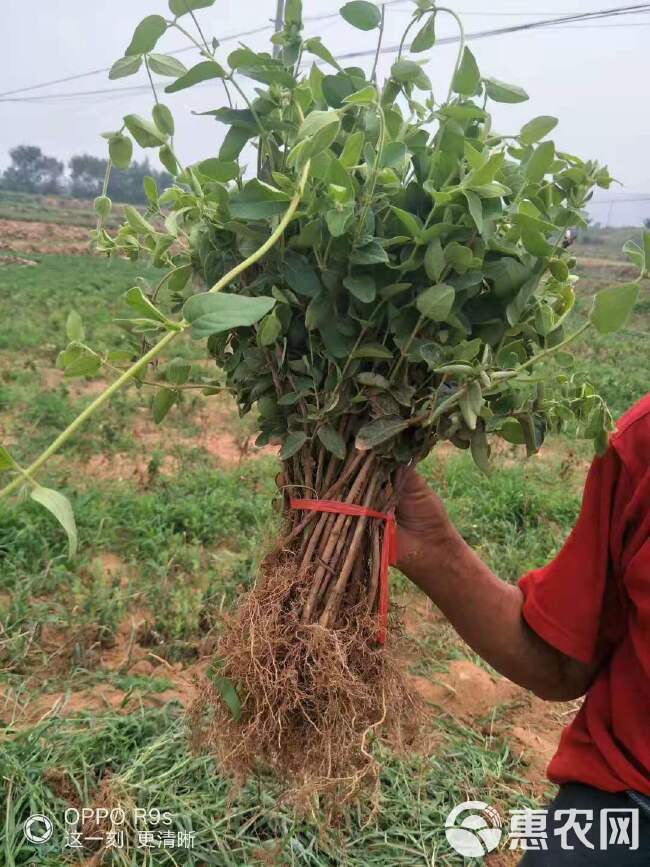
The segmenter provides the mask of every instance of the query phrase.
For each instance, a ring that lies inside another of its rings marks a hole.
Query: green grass
[[[45,357],[52,361],[56,353],[66,344],[65,323],[71,309],[76,309],[87,325],[87,339],[92,344],[107,342],[113,349],[123,340],[122,333],[111,321],[116,317],[125,315],[128,309],[119,299],[135,283],[136,277],[141,276],[153,280],[164,272],[122,259],[102,259],[97,257],[50,254],[39,254],[30,256],[39,263],[37,267],[5,266],[0,270],[3,294],[3,315],[0,321],[0,352],[20,352],[24,358],[31,349],[37,358]]]
[[[114,647],[128,614],[146,608],[152,616],[151,650],[170,665],[195,663],[204,640],[253,579],[277,518],[271,506],[277,462],[271,457],[224,469],[203,449],[187,445],[203,426],[197,398],[171,413],[153,446],[131,434],[147,415],[148,393],[131,389],[94,419],[42,476],[42,481],[66,492],[74,504],[80,535],[80,555],[70,562],[63,530],[32,501],[0,507],[0,686],[11,687],[21,704],[50,693],[110,688],[124,692],[129,712],[59,714],[11,729],[11,702],[0,703],[0,755],[0,864],[29,864],[36,852],[26,844],[20,826],[30,812],[41,811],[56,817],[58,837],[38,851],[38,864],[62,866],[61,815],[68,803],[46,771],[59,770],[80,803],[92,803],[107,778],[120,798],[174,811],[176,827],[196,830],[197,846],[191,853],[157,853],[154,861],[132,851],[105,863],[121,864],[256,865],[264,852],[282,865],[377,867],[468,863],[450,857],[443,833],[444,818],[452,805],[475,796],[506,808],[533,803],[523,766],[500,737],[483,735],[492,725],[467,727],[446,715],[431,716],[440,744],[432,755],[396,755],[382,747],[382,809],[372,817],[356,806],[329,829],[318,810],[307,820],[275,804],[276,788],[265,778],[233,793],[210,759],[190,754],[180,706],[149,707],[147,699],[170,688],[174,679],[97,666],[98,654]],[[111,320],[126,313],[120,297],[141,274],[155,281],[156,271],[126,261],[37,254],[38,267],[0,266],[0,435],[22,462],[34,457],[92,398],[82,381],[61,382],[51,374],[57,354],[66,343],[65,322],[70,309],[76,309],[85,320],[88,342],[95,347],[123,347],[126,338]],[[576,519],[589,445],[554,438],[544,458],[523,462],[515,451],[503,452],[490,479],[478,473],[467,454],[433,455],[422,468],[433,487],[440,492],[463,535],[500,575],[511,582],[552,558]],[[577,365],[607,397],[616,416],[646,392],[649,379],[648,298],[646,292],[625,331],[607,338],[590,333],[577,347]],[[438,628],[418,638],[420,653],[411,670],[429,676],[471,652]],[[135,462],[145,453],[143,481],[113,481],[86,470],[85,460],[102,453],[109,463],[119,455]],[[591,291],[611,281],[611,272],[590,270],[580,289],[580,305],[574,323],[587,312]],[[611,237],[596,234],[589,255],[615,257]],[[108,553],[120,557],[124,573],[107,578],[99,557]],[[396,600],[406,588],[406,580],[395,573],[391,581]],[[187,341],[176,351],[195,359],[197,349]],[[231,431],[243,432],[233,413],[225,421]],[[160,472],[168,457],[175,461],[173,472]],[[66,655],[58,653],[52,635],[66,645]],[[33,208],[33,202],[5,203],[7,207]]]
[[[249,784],[232,796],[227,783],[209,758],[188,753],[186,734],[175,704],[160,710],[125,716],[81,716],[70,720],[52,719],[14,736],[5,755],[5,789],[8,795],[5,849],[15,860],[6,864],[23,863],[35,850],[24,842],[19,825],[32,812],[39,811],[56,818],[56,832],[51,842],[38,850],[39,864],[61,865],[62,817],[68,803],[57,795],[51,771],[65,769],[67,786],[79,792],[81,801],[106,806],[136,804],[142,809],[161,808],[173,813],[173,828],[192,830],[196,835],[194,849],[172,855],[158,851],[154,862],[139,861],[137,850],[117,852],[103,863],[125,865],[145,863],[239,867],[264,863],[261,854],[276,856],[271,863],[317,867],[383,867],[452,864],[444,838],[444,818],[454,804],[489,791],[500,808],[532,804],[518,793],[518,764],[505,744],[443,719],[436,724],[445,738],[435,755],[398,758],[385,750],[378,753],[383,765],[380,811],[374,819],[362,808],[353,809],[338,827],[326,828],[315,818],[299,820],[275,802],[277,792],[272,784]],[[108,777],[113,795],[96,798],[98,785]]]

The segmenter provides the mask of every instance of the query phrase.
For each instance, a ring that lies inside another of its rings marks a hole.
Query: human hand
[[[423,477],[415,469],[409,468],[404,470],[398,484],[398,500],[396,509],[397,527],[397,564],[399,569],[410,578],[424,566],[430,571],[432,562],[436,560],[436,551],[449,540],[457,535],[450,521],[443,503],[439,496],[429,487]]]

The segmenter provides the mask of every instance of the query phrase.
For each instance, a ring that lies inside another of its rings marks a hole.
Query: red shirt
[[[530,572],[519,583],[525,598],[523,614],[530,627],[553,647],[583,663],[603,662],[575,720],[563,732],[558,750],[548,768],[549,779],[555,783],[578,782],[611,792],[633,789],[650,796],[650,393],[620,419],[605,456],[594,460],[587,479],[580,518],[557,558],[546,567]]]

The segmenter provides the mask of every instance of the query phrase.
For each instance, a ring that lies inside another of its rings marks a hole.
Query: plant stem
[[[219,291],[241,273],[261,258],[268,250],[272,248],[282,235],[285,229],[291,220],[301,200],[309,173],[310,161],[307,161],[301,175],[298,188],[283,217],[274,231],[264,243],[246,259],[237,265],[216,283],[209,291],[214,293]]]
[[[572,342],[592,326],[591,321],[587,321],[575,332],[557,345],[546,349],[524,362],[516,368],[513,373],[516,374],[521,371],[542,360],[546,357],[560,350]]]
[[[112,161],[110,156],[107,161],[102,187],[101,197],[106,197],[112,168]],[[96,230],[99,231],[103,227],[104,221],[104,217],[99,214],[97,221]]]
[[[183,320],[178,323],[179,330],[169,332],[144,355],[121,375],[80,414],[24,472],[29,476],[37,470],[66,443],[73,434],[105,403],[124,385],[132,379],[143,369],[180,333],[190,324]],[[281,221],[265,243],[252,254],[222,277],[209,291],[217,292],[227,285],[241,273],[261,258],[276,243],[291,220],[301,200],[309,173],[310,163],[308,160],[303,170],[298,187]],[[11,493],[21,485],[22,476],[18,476],[0,491],[0,500]]]
[[[446,7],[437,7],[437,12],[446,12],[454,18],[458,26],[460,35],[459,48],[453,74],[451,79],[447,99],[447,103],[450,100],[453,92],[453,83],[461,63],[465,47],[465,34],[464,27],[460,18],[454,10]]]
[[[98,409],[152,360],[174,339],[179,332],[169,332],[151,349],[117,379],[84,410],[24,472],[29,476],[38,470],[52,455],[56,453],[85,422]],[[22,476],[18,476],[4,488],[0,492],[0,500],[11,493],[22,483]]]
[[[381,18],[377,45],[372,69],[370,77],[370,80],[376,82],[376,74],[378,61],[383,37],[385,22],[385,6],[382,2],[381,9]]]

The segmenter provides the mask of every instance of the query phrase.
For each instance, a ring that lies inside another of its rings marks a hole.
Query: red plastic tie
[[[378,604],[379,622],[377,640],[381,645],[386,642],[387,634],[389,603],[389,567],[395,565],[397,561],[397,531],[394,512],[383,513],[363,506],[332,500],[306,499],[299,499],[291,498],[290,503],[291,509],[323,512],[341,514],[356,517],[368,517],[383,520],[385,524],[380,564],[379,585],[379,600]]]

